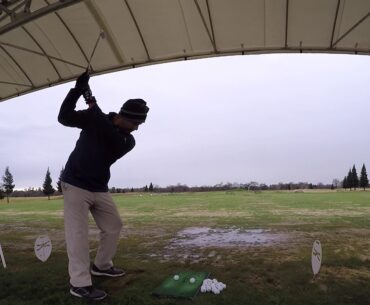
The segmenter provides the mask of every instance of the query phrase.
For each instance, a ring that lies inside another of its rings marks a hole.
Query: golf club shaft
[[[104,33],[102,30],[99,34],[94,47],[88,62],[87,69],[88,70],[90,70],[91,66],[91,61],[95,53],[95,51],[99,43],[101,38],[104,38]]]

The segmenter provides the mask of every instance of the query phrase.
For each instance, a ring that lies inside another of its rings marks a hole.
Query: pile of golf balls
[[[209,279],[205,279],[201,287],[201,291],[202,293],[211,292],[215,294],[219,294],[222,290],[226,288],[226,284],[217,281],[217,279],[212,279],[214,280]]]

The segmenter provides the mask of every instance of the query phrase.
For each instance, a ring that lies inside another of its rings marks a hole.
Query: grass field
[[[114,196],[124,222],[119,248],[114,263],[128,270],[125,277],[114,279],[94,279],[94,283],[109,293],[110,297],[101,304],[224,304],[282,305],[305,304],[344,304],[370,304],[370,192],[359,191],[295,192],[264,192],[231,191],[223,192],[173,194],[123,194]],[[0,200],[0,240],[6,259],[7,269],[0,267],[0,305],[83,304],[87,303],[69,295],[66,249],[64,241],[62,199],[23,199],[11,199],[10,204]],[[193,300],[158,299],[150,294],[165,278],[182,270],[207,271],[214,277],[228,285],[220,295],[200,294]],[[46,263],[39,262],[33,252],[35,238],[47,233],[53,242],[53,253]],[[314,280],[311,268],[311,254],[312,244],[316,239],[320,240],[323,248],[323,264],[319,274]],[[277,239],[266,243],[260,238],[251,243],[236,240],[241,233],[261,229],[255,232],[272,236]],[[91,258],[96,253],[98,232],[91,219]],[[187,235],[183,232],[192,232],[190,228],[198,233]]]

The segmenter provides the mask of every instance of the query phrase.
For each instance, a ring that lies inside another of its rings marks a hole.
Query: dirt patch
[[[267,230],[260,229],[248,230],[242,230],[237,228],[229,229],[222,229],[216,228],[214,229],[206,227],[190,227],[178,232],[176,237],[170,241],[169,247],[198,247],[202,248],[207,247],[229,247],[252,246],[270,246],[278,242],[286,241],[288,238],[287,234],[278,233]]]

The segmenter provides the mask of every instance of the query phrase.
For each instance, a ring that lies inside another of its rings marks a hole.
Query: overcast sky
[[[104,112],[117,111],[128,98],[142,98],[146,100],[150,109],[147,121],[134,135],[136,139],[136,147],[111,167],[110,187],[140,187],[150,183],[162,186],[181,183],[191,186],[231,182],[246,183],[252,181],[269,184],[283,182],[294,182],[331,183],[334,178],[342,179],[354,163],[359,173],[363,163],[370,168],[370,142],[369,138],[370,122],[370,56],[299,54],[290,55],[274,54],[222,57],[150,66],[92,77],[90,83],[92,90]],[[28,94],[0,103],[0,173],[2,177],[7,165],[13,175],[17,189],[42,186],[47,168],[50,167],[53,183],[57,182],[59,174],[75,144],[80,132],[77,128],[67,128],[57,122],[58,111],[65,96],[74,82]],[[86,107],[82,97],[78,104],[78,110]]]

